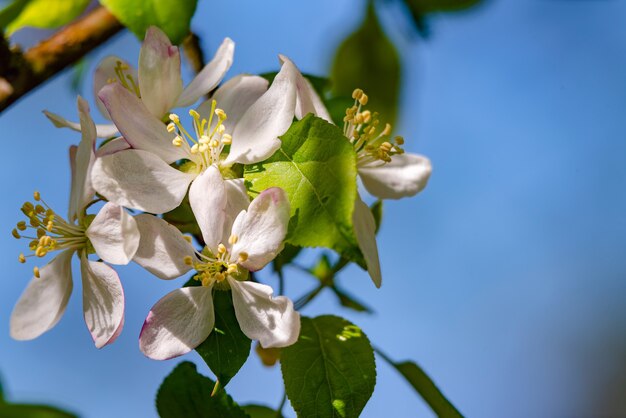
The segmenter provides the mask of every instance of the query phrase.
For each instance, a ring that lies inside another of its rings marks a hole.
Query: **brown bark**
[[[98,7],[88,14],[57,32],[48,39],[41,42],[24,53],[10,49],[6,41],[0,41],[0,113],[20,98],[68,66],[75,63],[89,52],[107,40],[123,28],[121,24],[109,11],[102,7]]]

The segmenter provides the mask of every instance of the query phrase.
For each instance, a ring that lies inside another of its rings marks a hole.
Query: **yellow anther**
[[[189,243],[193,242],[192,241],[192,240],[191,236],[185,235],[183,235],[183,238]]]
[[[40,238],[44,236],[45,234],[46,236],[46,230],[42,228],[38,228],[37,231],[37,237]]]
[[[194,144],[191,148],[191,150],[190,150],[192,154],[197,154],[199,152],[199,148],[198,144]]]
[[[195,110],[194,109],[190,109],[189,111],[189,115],[193,118],[195,119],[199,119],[200,118],[200,114]]]
[[[218,282],[224,281],[223,280],[227,277],[222,273],[217,273],[214,275],[214,279]]]
[[[238,242],[238,236],[234,234],[232,234],[229,238],[228,243],[229,241],[229,244],[233,245]]]
[[[226,253],[227,250],[225,246],[221,243],[218,246],[218,252],[219,254],[223,254]]]
[[[217,108],[216,110],[215,108],[215,113],[218,117],[222,121],[227,119],[227,116],[224,110]]]
[[[208,144],[211,140],[209,136],[205,135],[201,135],[199,139],[199,142],[202,144]]]
[[[33,194],[34,198],[34,200],[39,201],[40,201],[41,197],[39,192],[37,191],[36,190]]]
[[[46,228],[48,232],[52,232],[52,230],[54,226],[54,225],[53,221],[48,221],[47,226],[47,228]]]
[[[23,253],[20,253],[18,257],[18,261],[21,263],[25,263],[26,262],[26,258]]]
[[[167,126],[167,131],[171,133],[173,133],[176,129],[176,125],[172,122],[170,122]]]
[[[361,89],[358,88],[353,91],[352,96],[353,99],[358,100],[361,98],[364,93],[362,89]]]
[[[169,115],[169,119],[176,124],[178,124],[180,121],[179,115],[172,113]]]
[[[193,260],[191,256],[185,256],[184,259],[183,258],[185,264],[191,266],[193,265]]]
[[[177,147],[181,147],[183,144],[183,138],[177,135],[172,141],[172,144]]]
[[[232,136],[228,134],[224,134],[222,137],[221,142],[225,145],[230,145],[232,142]]]
[[[206,144],[200,144],[199,148],[198,149],[200,153],[204,153],[208,150],[209,146]]]
[[[36,278],[40,278],[40,272],[39,268],[35,266],[33,269],[33,273]]]
[[[238,271],[238,267],[237,264],[232,263],[234,264],[229,264],[226,272],[228,273],[226,274],[233,274],[237,272]]]
[[[395,141],[397,145],[403,145],[405,142],[404,138],[400,136],[396,136],[398,137],[395,137]]]
[[[390,142],[385,142],[380,145],[380,149],[386,152],[387,152],[391,151],[392,147],[392,144],[388,143]]]
[[[41,246],[36,249],[35,254],[38,257],[43,257],[47,254],[47,250]]]
[[[37,214],[41,214],[45,212],[45,208],[41,205],[39,205],[39,204],[35,206],[35,211]]]
[[[14,228],[12,231],[12,234],[14,238],[19,239],[21,238],[21,236],[18,231],[18,230]]]
[[[34,252],[38,245],[38,240],[32,240],[29,244],[29,249]]]
[[[208,287],[211,283],[211,279],[208,277],[202,277],[201,281],[202,285],[203,286]]]
[[[358,100],[361,105],[364,106],[368,103],[368,96],[366,94],[362,94],[360,98]]]
[[[217,133],[221,135],[225,132],[226,128],[225,125],[221,124],[220,124],[217,129]]]
[[[17,223],[17,229],[21,231],[24,231],[27,227],[25,221],[21,221]]]
[[[217,148],[219,146],[219,142],[217,140],[213,139],[212,139],[209,144],[210,147],[213,148]]]
[[[390,124],[388,123],[387,123],[381,134],[381,135],[385,136],[390,135],[392,128]]]
[[[240,252],[239,257],[239,262],[245,262],[248,258],[249,257],[248,253],[244,252]]]

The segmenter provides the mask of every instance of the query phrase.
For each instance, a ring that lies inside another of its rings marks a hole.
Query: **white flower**
[[[104,261],[115,264],[127,264],[135,254],[139,243],[139,232],[134,218],[118,205],[111,203],[105,204],[96,216],[85,214],[85,210],[93,201],[94,193],[89,174],[95,158],[95,126],[89,115],[89,110],[85,101],[79,97],[78,101],[82,138],[79,145],[70,149],[72,179],[68,221],[57,214],[42,200],[38,192],[34,195],[35,203],[28,202],[23,205],[22,210],[30,222],[19,222],[13,233],[15,237],[30,239],[30,249],[34,254],[27,256],[20,254],[19,260],[24,263],[29,256],[42,257],[53,251],[62,251],[42,269],[34,267],[34,276],[15,306],[10,321],[10,333],[13,338],[19,340],[31,340],[52,328],[59,321],[65,310],[72,290],[71,260],[74,253],[80,258],[83,294],[83,308],[85,321],[96,346],[100,348],[114,341],[122,330],[124,319],[124,294],[119,278],[115,271],[105,263],[88,260],[88,254],[95,253]],[[35,232],[29,237],[29,229]]]
[[[105,106],[98,97],[101,89],[108,84],[116,83],[141,100],[151,114],[160,119],[167,115],[173,108],[190,106],[217,86],[232,65],[234,50],[234,43],[230,38],[225,38],[215,55],[212,61],[208,63],[184,89],[181,76],[181,62],[179,49],[171,43],[165,34],[158,27],[149,27],[140,51],[138,71],[119,57],[110,56],[102,60],[95,71],[93,83],[96,104],[101,112],[107,119],[111,118]],[[71,122],[56,114],[43,111],[56,127],[66,127],[80,131],[80,124]],[[97,137],[111,137],[118,134],[118,128],[113,124],[96,125]]]
[[[201,253],[197,252],[178,230],[161,219],[147,214],[136,217],[141,234],[141,244],[133,260],[162,279],[176,278],[191,270],[197,270],[194,278],[200,282],[200,286],[177,289],[165,296],[154,305],[146,319],[140,335],[140,349],[150,358],[162,360],[185,354],[203,342],[213,329],[215,319],[212,292],[231,289],[235,313],[243,333],[252,339],[259,340],[263,347],[281,347],[293,344],[298,338],[300,327],[299,314],[294,310],[292,301],[283,296],[272,297],[273,290],[269,286],[245,280],[249,271],[259,270],[275,258],[282,248],[289,220],[289,204],[285,192],[279,188],[271,188],[262,192],[250,203],[247,198],[230,199],[228,187],[216,166],[210,166],[194,183],[190,191],[190,203],[207,246]]]
[[[432,169],[429,159],[421,155],[405,153],[402,147],[404,141],[401,136],[390,140],[391,127],[388,123],[382,130],[378,129],[379,122],[375,114],[362,108],[368,103],[368,96],[358,88],[353,94],[355,104],[345,112],[343,133],[353,145],[357,156],[357,170],[363,184],[369,193],[381,199],[397,199],[414,195],[424,189],[430,176]],[[366,262],[370,276],[377,287],[380,287],[382,280],[375,236],[375,221],[368,207],[357,193],[353,215],[353,221],[356,237]],[[297,101],[295,111],[296,118],[300,119],[310,112],[332,124],[333,122],[327,109],[311,84],[296,68]],[[279,57],[281,64],[290,63],[295,66],[288,57],[281,55]]]
[[[190,184],[210,166],[215,165],[225,170],[235,163],[248,164],[261,161],[272,155],[280,146],[279,136],[289,128],[293,119],[296,96],[294,81],[295,68],[289,63],[284,65],[268,90],[267,81],[260,77],[243,75],[233,78],[218,89],[210,102],[199,107],[199,111],[189,111],[194,120],[191,133],[183,127],[178,116],[174,114],[170,115],[171,124],[166,125],[148,111],[144,104],[130,92],[117,83],[106,86],[100,91],[100,96],[113,120],[132,149],[119,152],[97,159],[92,176],[95,189],[109,200],[123,206],[138,209],[152,213],[163,213],[178,207],[186,194]],[[178,168],[173,168],[170,164],[182,160],[187,161]],[[230,145],[229,155],[225,157],[222,152],[226,145]]]

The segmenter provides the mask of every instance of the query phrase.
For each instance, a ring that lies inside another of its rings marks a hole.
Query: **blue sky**
[[[325,295],[305,309],[306,316],[335,312],[362,326],[372,341],[395,358],[417,360],[466,416],[495,417],[623,416],[626,412],[623,390],[626,383],[626,307],[622,301],[626,290],[626,138],[626,4],[615,1],[532,0],[491,2],[470,12],[431,18],[432,39],[405,40],[390,9],[383,12],[389,35],[398,42],[405,63],[401,118],[397,131],[405,136],[408,150],[430,156],[435,170],[427,190],[416,198],[387,203],[379,242],[385,285],[377,291],[359,268],[347,270],[340,283],[375,308],[375,316],[337,309],[331,296]],[[53,128],[41,114],[43,108],[74,116],[75,102],[66,73],[0,115],[5,161],[1,169],[3,198],[0,221],[3,278],[0,299],[0,372],[14,400],[49,402],[70,408],[86,418],[156,416],[153,401],[159,382],[179,361],[156,362],[146,359],[138,350],[137,337],[147,311],[163,295],[183,282],[161,282],[134,265],[119,269],[127,295],[127,317],[124,332],[114,345],[96,351],[83,322],[78,281],[65,316],[57,327],[33,342],[15,342],[8,337],[8,320],[12,307],[30,278],[30,268],[15,261],[24,244],[11,238],[10,230],[20,218],[19,207],[37,188],[55,209],[65,212],[69,182],[67,147],[79,140],[76,134]],[[326,74],[334,46],[358,24],[361,1],[273,2],[232,1],[214,4],[203,0],[192,24],[211,54],[225,35],[237,41],[235,63],[229,75],[277,69],[277,53],[288,54],[304,72]],[[376,418],[392,412],[395,418],[432,415],[395,372],[379,361],[377,387],[362,416]],[[253,354],[228,390],[239,402],[260,401],[276,407],[281,397],[279,370],[264,368]],[[139,43],[127,33],[96,52],[91,65],[112,52],[136,63]],[[286,290],[295,298],[314,284],[311,280],[292,272]],[[210,373],[194,353],[185,358],[197,362],[202,373]]]

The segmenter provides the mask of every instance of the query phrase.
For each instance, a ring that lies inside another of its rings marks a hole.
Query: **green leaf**
[[[246,361],[250,353],[251,341],[241,330],[235,314],[230,291],[217,291],[212,292],[215,314],[215,325],[213,330],[202,344],[198,346],[196,350],[216,376],[222,386],[226,386],[230,380],[234,377]]]
[[[378,233],[379,230],[382,222],[383,210],[383,201],[381,200],[377,200],[370,208],[371,211],[374,217],[375,222],[376,226],[375,232]]]
[[[272,409],[266,406],[250,404],[252,405],[247,405],[241,407],[251,418],[282,418],[283,416],[275,410]]]
[[[149,26],[156,26],[165,32],[173,44],[180,44],[190,31],[190,23],[196,9],[197,4],[197,0],[168,1],[156,0],[99,0],[102,4],[140,39],[144,39],[145,33]]]
[[[24,27],[32,27],[48,29],[57,28],[68,23],[81,14],[90,2],[90,0],[31,0],[27,2],[17,1],[8,7],[14,7],[7,15],[12,18],[6,27],[8,35]],[[0,18],[0,22],[4,23],[3,18]],[[14,13],[19,10],[17,14]]]
[[[291,263],[300,253],[302,249],[301,247],[294,246],[286,243],[283,249],[273,261],[272,265],[274,272],[278,272],[282,270],[285,266]]]
[[[191,234],[195,237],[201,237],[202,235],[190,205],[188,196],[185,197],[179,206],[171,211],[163,214],[163,219],[180,230],[182,232]]]
[[[411,361],[397,362],[394,361],[378,349],[375,350],[379,355],[399,372],[400,372],[407,381],[426,402],[439,418],[462,418],[463,416],[442,393],[432,380],[416,363]]]
[[[286,241],[290,244],[303,247],[325,247],[333,249],[347,258],[365,265],[353,231],[352,215],[356,193],[356,166],[355,155],[352,146],[344,136],[342,129],[310,114],[300,121],[294,123],[282,137],[282,147],[266,161],[245,167],[244,175],[250,194],[255,195],[270,187],[278,186],[284,189],[288,195],[291,207],[291,217]]]
[[[406,4],[413,13],[421,15],[436,12],[447,12],[458,11],[473,7],[481,3],[483,0],[404,0]]]
[[[353,296],[347,292],[338,287],[336,284],[330,287],[334,293],[337,297],[341,305],[346,308],[354,310],[358,312],[373,313],[373,310],[366,305],[359,301]]]
[[[399,56],[395,47],[385,34],[380,24],[372,1],[368,1],[367,9],[364,20],[360,27],[340,44],[335,53],[335,57],[332,65],[331,76],[333,83],[333,91],[336,95],[350,96],[355,88],[362,88],[369,97],[368,108],[381,114],[381,123],[394,124],[398,108],[401,68]]]
[[[50,406],[42,405],[14,404],[8,404],[0,403],[0,418],[74,418],[78,417],[75,415]]]
[[[0,11],[0,29],[4,30],[7,26],[19,16],[22,11],[28,4],[32,0],[14,0]]]
[[[299,417],[338,418],[357,418],[373,392],[376,380],[376,371],[373,350],[368,339],[360,329],[346,320],[335,316],[321,316],[314,318],[301,317],[301,335],[295,344],[284,349],[281,358],[282,371],[287,395]]]
[[[158,391],[156,401],[157,410],[161,418],[248,418],[248,416],[232,399],[224,390],[220,390],[214,396],[210,396],[215,384],[211,379],[197,373],[195,364],[188,362],[182,362],[165,378]]]

